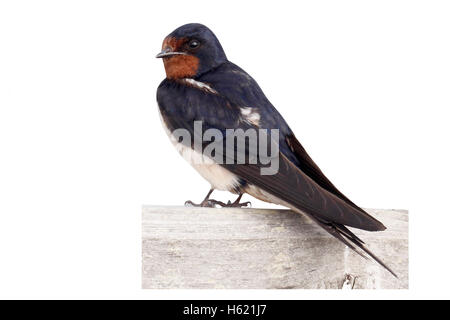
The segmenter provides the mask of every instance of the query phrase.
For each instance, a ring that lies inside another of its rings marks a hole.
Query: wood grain
[[[384,261],[399,275],[398,280],[373,261],[364,259],[357,255],[317,226],[306,217],[288,210],[248,209],[227,208],[223,209],[143,206],[142,223],[142,287],[150,289],[161,288],[254,288],[351,289],[408,289],[408,212],[404,210],[386,210],[366,209],[369,213],[386,225],[387,230],[382,232],[368,232],[351,229],[365,241],[370,249]]]

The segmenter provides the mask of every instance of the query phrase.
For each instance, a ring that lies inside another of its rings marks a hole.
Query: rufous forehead
[[[186,39],[184,38],[166,37],[163,42],[162,48],[164,49],[168,47],[169,47],[173,50],[171,51],[176,51],[180,49],[181,45],[182,46]]]

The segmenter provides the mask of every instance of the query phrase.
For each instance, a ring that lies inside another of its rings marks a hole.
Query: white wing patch
[[[183,81],[188,85],[192,87],[196,88],[209,93],[218,94],[218,92],[212,88],[207,84],[190,78],[185,78],[181,81]]]
[[[241,107],[240,110],[241,116],[241,120],[250,124],[257,126],[259,126],[260,116],[260,115],[255,108],[245,107]]]

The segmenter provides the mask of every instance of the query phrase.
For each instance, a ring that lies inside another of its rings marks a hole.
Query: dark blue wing
[[[208,83],[235,105],[255,108],[259,110],[260,118],[260,127],[269,129],[274,128],[280,129],[280,143],[279,145],[281,153],[304,173],[320,186],[330,192],[357,209],[362,210],[337,189],[325,175],[307,153],[294,134],[284,119],[266,97],[256,81],[242,69],[230,62],[223,65],[214,72],[206,74],[198,80]]]

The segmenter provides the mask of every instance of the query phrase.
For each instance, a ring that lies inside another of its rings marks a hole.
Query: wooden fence
[[[332,237],[304,216],[287,210],[249,209],[227,208],[223,209],[143,206],[142,223],[142,288],[263,288],[272,289],[297,288],[308,289],[319,288],[342,289],[408,289],[408,212],[403,210],[384,210],[368,209],[367,211],[385,224],[388,230],[381,232],[367,232],[354,229],[355,233],[365,241],[368,247],[398,274],[398,280],[372,260],[365,260]]]

